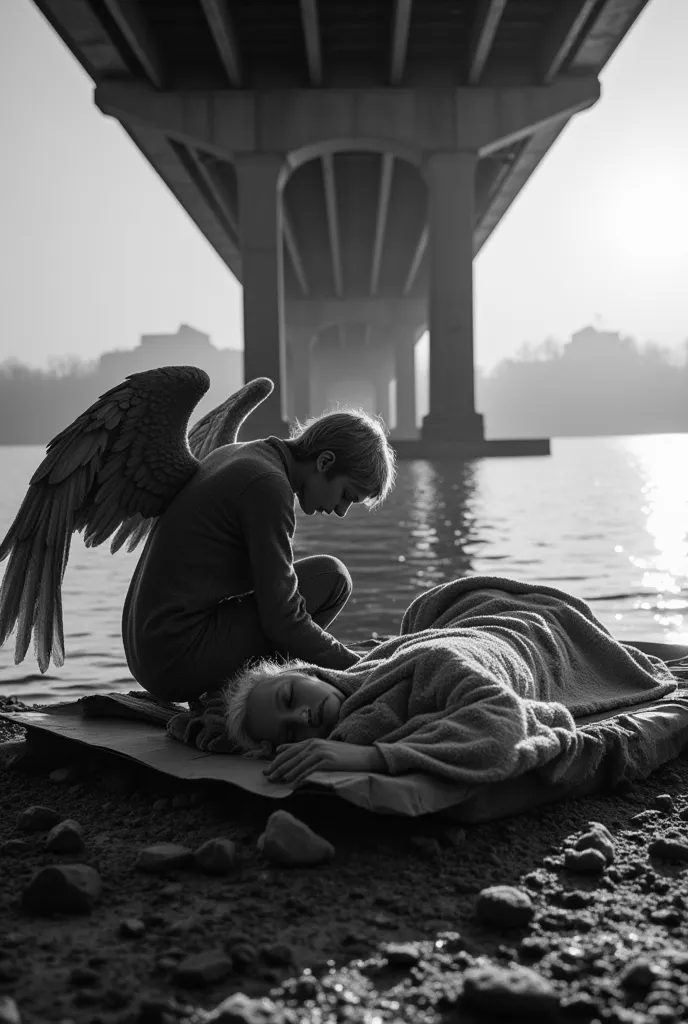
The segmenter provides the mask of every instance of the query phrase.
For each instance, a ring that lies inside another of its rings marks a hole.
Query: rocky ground
[[[0,732],[0,981],[0,1022],[66,1021],[111,1024],[325,1022],[394,1022],[605,1021],[650,1024],[688,1021],[688,757],[681,758],[635,787],[543,808],[527,816],[462,829],[446,821],[403,821],[366,815],[332,799],[289,802],[286,813],[215,786],[188,786],[113,759],[77,758],[72,748],[44,749],[40,757],[16,725]],[[284,864],[310,856],[319,863]]]

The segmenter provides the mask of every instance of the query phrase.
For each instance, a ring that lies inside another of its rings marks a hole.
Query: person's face
[[[314,737],[324,738],[330,734],[338,720],[343,694],[332,685],[318,678],[299,672],[290,672],[263,680],[254,687],[249,696],[246,707],[245,728],[253,740],[270,742],[274,747]]]
[[[300,506],[306,515],[312,515],[318,512],[325,514],[335,513],[339,517],[344,517],[352,504],[364,500],[367,495],[345,475],[336,475],[328,480],[325,473],[333,468],[336,456],[330,451],[325,451],[319,455],[311,471],[306,475],[303,483],[297,494]]]

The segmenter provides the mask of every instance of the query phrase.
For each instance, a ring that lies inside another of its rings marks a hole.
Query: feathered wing
[[[247,418],[273,391],[275,384],[268,378],[256,378],[246,384],[227,399],[200,419],[190,431],[188,439],[190,449],[195,458],[201,461],[212,451],[219,447],[236,442],[240,428]],[[141,513],[137,513],[122,524],[113,538],[110,552],[115,553],[126,543],[128,552],[133,551],[141,541],[147,537],[156,519],[144,517]]]
[[[34,647],[40,671],[45,672],[52,656],[55,666],[64,664],[64,652],[61,587],[68,560],[73,531],[83,531],[86,546],[99,546],[126,520],[137,514],[146,518],[159,516],[200,465],[186,441],[190,414],[211,385],[207,373],[193,366],[173,366],[132,374],[124,382],[106,392],[48,445],[46,457],[33,475],[26,496],[0,548],[0,561],[10,556],[0,591],[0,646],[17,625],[15,664],[23,661],[34,633]]]

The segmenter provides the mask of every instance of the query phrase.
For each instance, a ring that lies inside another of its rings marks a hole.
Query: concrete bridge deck
[[[332,379],[365,381],[376,411],[390,423],[389,382],[396,379],[396,435],[407,443],[416,438],[413,346],[424,329],[430,329],[430,408],[420,435],[428,444],[481,446],[485,429],[474,404],[472,261],[571,118],[598,101],[600,73],[648,0],[360,0],[175,0],[33,0],[94,82],[96,103],[104,114],[115,117],[244,287],[245,377],[265,374],[276,380],[275,394],[253,426],[259,432],[281,432],[285,419],[318,411],[328,403]]]

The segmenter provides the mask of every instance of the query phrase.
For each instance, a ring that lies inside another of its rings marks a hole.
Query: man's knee
[[[320,607],[324,604],[329,607],[335,604],[341,606],[350,598],[353,588],[351,576],[346,566],[339,558],[329,555],[315,555],[299,560],[295,565],[301,591],[313,608]]]

